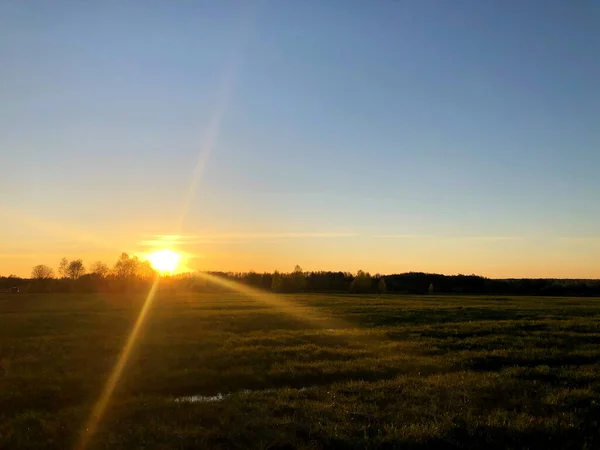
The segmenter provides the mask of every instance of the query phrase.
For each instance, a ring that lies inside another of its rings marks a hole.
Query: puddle
[[[198,395],[179,397],[175,399],[175,402],[190,403],[206,403],[217,402],[225,399],[230,395],[223,395],[219,393],[219,394],[212,396],[208,396]]]
[[[240,395],[259,394],[272,393],[276,391],[276,389],[266,389],[262,390],[244,390],[228,394],[223,394],[219,393],[215,395],[210,396],[200,395],[184,396],[175,398],[174,401],[180,403],[209,403],[222,401],[233,395]],[[304,387],[295,389],[289,388],[285,388],[287,389],[294,390],[300,392],[313,388],[314,386]]]

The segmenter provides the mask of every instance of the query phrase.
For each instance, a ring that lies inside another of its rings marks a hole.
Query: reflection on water
[[[212,396],[206,396],[198,395],[179,397],[175,399],[176,402],[189,403],[207,403],[220,401],[224,399],[230,395],[223,395],[219,393],[219,394]]]
[[[175,402],[184,403],[209,403],[221,401],[233,395],[239,395],[260,394],[271,393],[276,391],[276,389],[266,389],[262,390],[246,390],[240,391],[233,393],[227,394],[223,394],[219,393],[211,396],[199,395],[186,396],[178,397],[174,399]],[[296,389],[289,389],[301,392],[314,387],[310,387],[304,387]]]

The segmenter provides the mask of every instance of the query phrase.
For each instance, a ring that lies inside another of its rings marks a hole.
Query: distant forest
[[[448,275],[414,272],[387,275],[371,274],[363,271],[353,274],[348,272],[318,271],[305,272],[298,266],[290,273],[222,272],[205,272],[211,275],[259,289],[283,293],[298,293],[417,294],[429,295],[434,294],[546,295],[551,296],[600,296],[600,280],[538,279],[491,279],[475,275]],[[12,275],[0,277],[0,293],[91,293],[134,292],[148,289],[156,275],[149,263],[123,253],[112,268],[101,262],[92,263],[87,269],[81,259],[69,260],[63,258],[59,263],[57,272],[47,265],[38,265],[33,268],[30,278],[23,278]],[[176,292],[220,292],[228,290],[221,285],[208,280],[199,273],[187,273],[170,276],[165,276],[161,279],[160,288]]]

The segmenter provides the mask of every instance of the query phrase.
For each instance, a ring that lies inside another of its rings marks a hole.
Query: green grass
[[[238,294],[158,295],[113,398],[90,447],[104,449],[158,448],[263,449],[394,449],[591,449],[600,448],[600,299],[295,295],[280,297],[299,306],[288,314]],[[143,296],[61,295],[0,295],[0,449],[72,449],[133,325],[142,303]],[[176,402],[180,396],[225,394],[221,400],[207,403]]]

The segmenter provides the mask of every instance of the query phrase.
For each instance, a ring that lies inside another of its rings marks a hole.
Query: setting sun
[[[181,259],[181,255],[171,250],[166,249],[164,250],[160,250],[147,255],[147,259],[155,270],[161,273],[172,273],[176,270]]]

